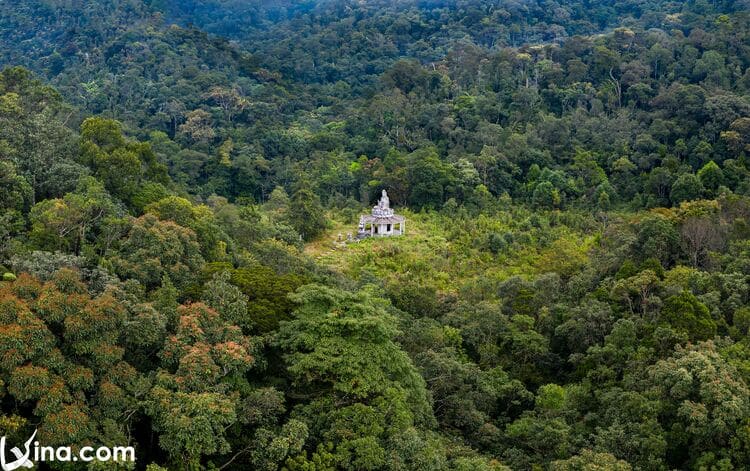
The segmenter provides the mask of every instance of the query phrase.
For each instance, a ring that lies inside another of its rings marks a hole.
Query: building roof
[[[359,223],[359,228],[360,232],[363,231],[366,224],[396,224],[405,222],[405,217],[394,214],[393,210],[390,206],[390,202],[385,190],[383,190],[382,195],[377,205],[373,207],[370,215],[361,215]]]
[[[379,216],[365,215],[361,216],[361,222],[364,223],[385,224],[389,224],[400,223],[405,221],[405,217],[399,215],[395,215],[389,216],[385,216],[381,217]]]

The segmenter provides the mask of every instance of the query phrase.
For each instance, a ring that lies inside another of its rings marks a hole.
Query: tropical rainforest
[[[750,1],[744,0],[203,0],[0,0],[0,435],[19,445],[35,431],[44,446],[132,445],[136,462],[88,464],[88,469],[319,471],[336,470],[689,470],[722,471],[750,469]],[[345,242],[384,189],[410,228],[404,236]],[[67,463],[48,463],[54,469],[82,469]]]

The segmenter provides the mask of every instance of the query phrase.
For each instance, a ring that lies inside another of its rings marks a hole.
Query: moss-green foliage
[[[661,310],[661,316],[665,322],[676,329],[685,331],[692,340],[706,340],[712,338],[716,331],[716,324],[710,314],[709,309],[692,294],[688,292],[684,292],[667,298]]]
[[[297,304],[292,320],[281,323],[276,339],[293,382],[311,393],[310,398],[299,405],[296,414],[308,423],[315,441],[335,443],[332,456],[341,469],[379,469],[394,459],[387,450],[397,446],[400,440],[409,440],[418,448],[429,446],[412,427],[430,425],[433,420],[424,381],[406,353],[395,343],[398,320],[387,312],[387,304],[363,293],[353,294],[317,285],[309,285],[300,289],[291,299]],[[431,461],[441,459],[439,455],[424,457]]]
[[[280,321],[288,319],[294,303],[287,297],[308,280],[301,274],[288,274],[278,275],[271,269],[262,265],[250,268],[241,268],[231,272],[231,281],[249,298],[248,311],[248,317],[258,328],[260,332],[275,331]]]
[[[482,299],[496,297],[495,287],[501,282],[513,276],[529,277],[553,271],[569,277],[586,262],[588,246],[593,242],[593,235],[586,235],[584,231],[596,227],[596,222],[585,215],[569,215],[570,225],[558,222],[553,226],[550,222],[559,216],[553,213],[537,213],[518,208],[508,211],[501,211],[476,217],[449,211],[422,213],[402,212],[407,218],[407,236],[386,239],[368,240],[342,247],[332,244],[338,229],[328,232],[321,242],[310,248],[309,252],[329,264],[340,268],[355,278],[370,279],[374,276],[384,281],[392,290],[394,301],[403,310],[428,313],[435,308],[428,305],[436,303],[436,290],[445,293],[460,293]],[[500,253],[487,240],[498,233],[502,235],[507,245]]]

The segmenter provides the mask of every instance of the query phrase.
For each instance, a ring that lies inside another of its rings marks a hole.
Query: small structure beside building
[[[377,205],[373,207],[372,211],[370,215],[363,215],[360,217],[357,238],[373,237],[384,237],[401,235],[405,234],[405,217],[396,214],[390,207],[389,199],[386,190],[382,190],[382,195]]]

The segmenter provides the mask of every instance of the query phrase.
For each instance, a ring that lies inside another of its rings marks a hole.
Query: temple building
[[[403,235],[405,232],[405,217],[394,214],[394,211],[390,207],[389,199],[386,190],[382,190],[382,195],[377,205],[373,207],[370,215],[361,215],[358,230],[358,238],[371,237],[381,237]]]

